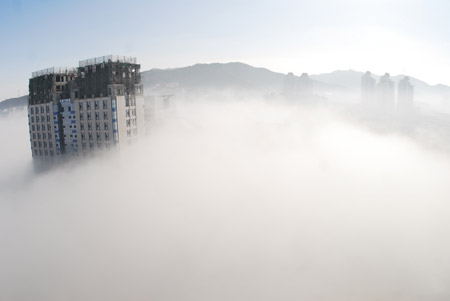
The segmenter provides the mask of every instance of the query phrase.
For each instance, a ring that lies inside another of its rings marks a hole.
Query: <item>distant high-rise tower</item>
[[[395,98],[394,89],[394,83],[390,78],[390,77],[389,73],[385,73],[385,75],[381,76],[378,83],[377,88],[377,95],[378,101],[377,99],[378,104],[381,109],[389,111],[393,111],[394,109]]]
[[[296,94],[297,90],[296,83],[296,76],[291,72],[287,74],[284,81],[284,85],[283,90],[284,90],[284,94],[287,98],[291,98],[292,97]]]
[[[400,112],[408,112],[412,111],[413,107],[414,97],[414,86],[410,83],[409,79],[410,78],[406,76],[401,80],[399,81],[398,86],[398,97],[397,110]]]
[[[78,69],[64,68],[51,68],[33,73],[29,83],[29,101],[28,106],[30,138],[33,157],[37,161],[46,161],[50,162],[65,155],[77,156],[81,154],[86,155],[91,151],[115,148],[124,143],[129,143],[144,132],[144,108],[143,89],[140,76],[140,65],[136,64],[136,58],[111,55],[83,61],[80,60]]]
[[[312,97],[313,95],[313,82],[307,73],[302,73],[299,80],[299,90],[300,96],[306,99],[308,99]]]
[[[303,73],[299,78],[292,73],[288,73],[285,79],[284,84],[284,94],[288,99],[295,100],[300,100],[304,101],[310,100],[313,96],[313,82],[307,73]]]
[[[361,81],[361,97],[362,103],[367,105],[371,105],[374,103],[375,99],[375,90],[376,82],[374,78],[372,78],[371,73],[372,72],[368,71],[362,76]]]

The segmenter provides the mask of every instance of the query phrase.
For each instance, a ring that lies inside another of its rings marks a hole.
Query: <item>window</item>
[[[109,127],[108,122],[105,122],[104,125],[104,130],[109,130]]]
[[[92,129],[92,124],[90,123],[88,123],[88,130],[91,131]]]
[[[82,102],[79,102],[79,109],[80,111],[84,110],[84,106]]]
[[[131,137],[131,130],[127,130],[127,137]]]
[[[96,135],[97,141],[101,141],[101,134],[100,133],[96,133]]]
[[[136,109],[132,109],[132,116],[136,116]]]
[[[88,112],[87,115],[87,120],[91,120],[92,119],[91,116],[91,112]]]
[[[34,117],[32,115],[31,120],[31,122],[34,123]]]
[[[49,123],[47,126],[47,130],[50,131],[51,131],[51,125]]]
[[[99,116],[99,112],[95,112],[95,120],[99,120],[100,119]]]
[[[92,102],[88,101],[87,100],[86,105],[87,110],[91,110],[91,103]]]
[[[99,131],[100,129],[100,123],[97,122],[96,125],[96,130]]]
[[[53,144],[50,140],[49,144],[49,148],[53,148]]]
[[[53,158],[54,154],[53,150],[50,150],[50,156],[52,156]]]
[[[85,123],[81,123],[80,125],[80,129],[83,131],[85,129],[84,124]]]
[[[126,117],[130,117],[130,111],[128,108],[126,111]]]
[[[36,122],[40,122],[39,116],[36,116]]]
[[[40,138],[41,140],[41,134],[39,133],[37,135],[39,140]]]
[[[83,133],[81,133],[81,139],[83,142],[86,138],[85,134]]]
[[[106,112],[104,112],[103,117],[104,120],[108,120],[108,113]]]
[[[44,106],[41,106],[41,114],[45,113],[44,112]]]
[[[105,133],[105,141],[109,141],[109,133]]]
[[[31,114],[34,114],[34,108],[31,108],[30,112],[31,110]]]
[[[131,99],[131,105],[134,106],[135,106],[135,99],[133,96]]]
[[[50,107],[48,104],[46,107],[46,112],[47,114],[50,113]]]
[[[35,131],[35,125],[32,125],[32,131]]]
[[[33,139],[36,139],[36,135],[37,134],[33,133]]]
[[[80,113],[79,117],[80,115],[80,120],[84,120],[84,115],[85,114],[81,113]]]
[[[130,120],[126,120],[126,127],[130,127]]]
[[[47,148],[47,142],[45,140],[43,143],[44,148]]]
[[[107,107],[107,101],[105,100],[103,100],[103,109],[107,109],[108,105]]]
[[[38,144],[41,149],[42,145],[41,141],[38,142],[38,143]]]
[[[33,143],[34,147],[37,147],[37,142],[35,140]]]
[[[43,139],[46,139],[46,133],[43,133],[42,135]]]
[[[50,123],[50,115],[47,115],[47,119],[46,117],[48,123],[49,121]]]
[[[38,125],[40,124],[36,125],[37,131],[40,131],[40,125]]]
[[[92,133],[87,134],[89,135],[89,140],[92,141],[93,140],[93,136]]]
[[[95,101],[95,110],[98,110],[99,108],[99,101]]]

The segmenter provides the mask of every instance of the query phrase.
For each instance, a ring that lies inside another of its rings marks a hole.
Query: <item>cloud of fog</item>
[[[378,135],[346,122],[334,113],[324,109],[281,106],[251,102],[198,103],[177,107],[177,116],[169,119],[150,136],[133,147],[77,164],[70,164],[43,174],[29,176],[31,163],[25,116],[1,120],[0,138],[8,138],[0,159],[0,300],[360,300],[446,300],[450,297],[449,188],[450,164],[447,155],[423,149],[412,141],[395,135]]]

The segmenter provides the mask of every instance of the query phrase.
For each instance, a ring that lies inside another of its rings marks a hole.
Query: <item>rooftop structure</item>
[[[116,55],[106,55],[108,56],[103,56],[79,61],[79,67],[84,67],[86,66],[99,64],[111,62],[124,63],[136,64],[137,61],[135,57],[131,57]]]
[[[38,71],[32,72],[32,77],[30,78],[33,78],[46,75],[55,74],[67,74],[76,73],[77,69],[76,68],[60,67],[50,67],[52,68],[43,69]]]

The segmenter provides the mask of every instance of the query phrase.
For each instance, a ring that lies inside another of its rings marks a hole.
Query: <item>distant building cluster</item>
[[[303,73],[299,78],[292,73],[288,73],[284,82],[284,94],[287,99],[298,99],[307,100],[313,98],[313,81],[307,73]]]
[[[414,100],[414,87],[409,81],[409,77],[405,76],[398,84],[397,103],[395,101],[395,85],[390,77],[389,73],[385,73],[385,75],[381,76],[378,82],[374,79],[368,70],[361,78],[361,96],[363,104],[369,107],[387,111],[409,112],[413,110]]]
[[[140,67],[135,58],[121,56],[109,55],[79,62],[79,68],[59,68],[55,67],[34,72],[29,82],[29,97],[28,108],[30,140],[33,157],[35,161],[51,162],[66,155],[75,156],[86,155],[95,151],[116,148],[125,143],[130,143],[145,131],[144,126],[144,107],[143,86],[141,82]]]

